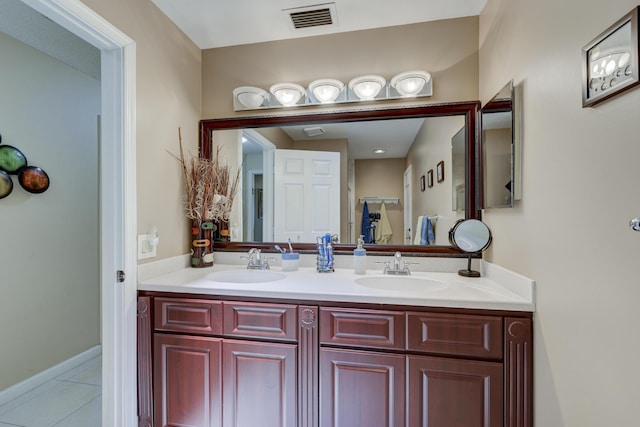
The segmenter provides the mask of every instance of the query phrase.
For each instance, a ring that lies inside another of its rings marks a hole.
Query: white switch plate
[[[138,255],[137,259],[140,260],[156,257],[157,254],[156,247],[149,244],[149,237],[148,233],[143,235],[138,235]]]

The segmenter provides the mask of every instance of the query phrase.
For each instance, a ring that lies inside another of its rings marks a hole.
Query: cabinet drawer
[[[320,308],[320,340],[322,344],[332,344],[344,346],[380,348],[404,350],[405,346],[405,321],[404,312],[396,311],[358,309]]]
[[[501,317],[409,312],[407,320],[408,334],[408,350],[428,353],[467,356],[495,359],[502,359],[502,322]]]
[[[197,333],[203,335],[222,335],[222,303],[218,301],[201,300],[197,299],[165,298],[155,298],[154,309],[155,309],[154,322],[155,330],[164,331],[170,331],[190,333]]]
[[[297,338],[297,305],[260,303],[240,302],[224,302],[224,335],[236,337],[278,339],[288,341],[295,341]]]

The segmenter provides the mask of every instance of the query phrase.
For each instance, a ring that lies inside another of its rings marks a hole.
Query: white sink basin
[[[373,289],[386,290],[392,290],[397,292],[418,293],[428,291],[441,290],[447,288],[447,284],[436,280],[429,279],[411,276],[372,276],[370,277],[364,277],[356,279],[355,283],[361,286]]]
[[[285,278],[286,276],[281,273],[268,270],[250,270],[246,269],[244,270],[229,270],[212,273],[206,276],[208,280],[227,283],[264,283],[277,281]]]

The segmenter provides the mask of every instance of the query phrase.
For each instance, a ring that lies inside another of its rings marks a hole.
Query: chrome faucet
[[[261,250],[257,248],[251,248],[248,253],[248,256],[240,257],[244,259],[248,259],[247,269],[260,270],[266,270],[270,269],[268,262],[269,258],[261,256]]]
[[[389,260],[385,261],[385,266],[383,270],[383,274],[394,275],[410,275],[411,273],[408,262],[402,260],[402,268],[401,265],[401,261],[402,255],[398,250],[394,255],[393,262],[393,268]]]

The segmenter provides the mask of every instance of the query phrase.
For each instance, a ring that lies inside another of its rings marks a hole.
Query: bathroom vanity
[[[219,266],[205,271],[186,269],[139,283],[138,309],[139,411],[142,426],[267,426],[271,427],[396,426],[532,427],[532,335],[533,289],[521,284],[513,287],[487,278],[469,279],[450,273],[413,273],[410,281],[378,275],[357,276],[348,270],[323,275],[308,267],[286,274],[273,271],[266,282],[246,282],[246,269]],[[216,270],[227,269],[225,282],[214,281]],[[234,273],[245,282],[234,284]],[[415,291],[423,283],[425,291]]]

